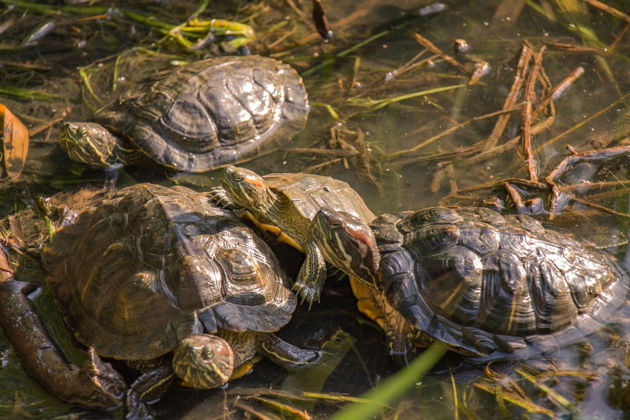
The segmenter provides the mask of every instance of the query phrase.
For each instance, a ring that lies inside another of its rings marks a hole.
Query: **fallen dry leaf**
[[[3,145],[4,167],[9,178],[13,180],[18,178],[24,168],[29,148],[29,135],[28,130],[20,120],[5,106],[0,103],[0,135],[3,139]]]

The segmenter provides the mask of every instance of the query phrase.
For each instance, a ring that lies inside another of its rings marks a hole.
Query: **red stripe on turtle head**
[[[367,224],[357,217],[345,212],[336,210],[329,207],[323,207],[316,215],[314,221],[314,238],[322,249],[327,251],[326,259],[341,270],[366,282],[375,283],[380,259],[373,233]]]

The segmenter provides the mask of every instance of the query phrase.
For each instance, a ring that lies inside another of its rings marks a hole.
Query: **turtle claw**
[[[150,412],[148,408],[144,403],[137,401],[132,401],[132,398],[128,398],[128,409],[127,413],[125,417],[126,420],[153,420],[154,416]]]
[[[209,190],[207,194],[210,200],[215,204],[220,207],[228,209],[236,207],[236,205],[229,196],[225,189],[221,187],[214,187]]]
[[[311,286],[300,282],[301,281],[296,281],[293,286],[292,290],[297,293],[300,298],[300,303],[303,304],[307,302],[309,306],[309,311],[311,308],[313,303],[315,302],[319,303],[320,299],[320,289]]]

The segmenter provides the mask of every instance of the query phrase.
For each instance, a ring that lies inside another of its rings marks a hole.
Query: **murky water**
[[[251,52],[282,59],[302,73],[313,105],[307,128],[282,150],[242,163],[260,172],[309,171],[348,180],[377,214],[442,204],[493,205],[516,211],[501,179],[544,180],[569,152],[568,145],[578,152],[629,144],[630,46],[629,22],[581,1],[444,2],[447,10],[422,17],[419,12],[429,2],[376,0],[323,2],[335,36],[331,43],[322,43],[311,21],[311,1],[212,2],[200,18],[222,17],[251,24],[258,35]],[[28,163],[19,183],[0,183],[2,217],[31,204],[36,195],[103,183],[104,174],[69,161],[56,144],[58,125],[44,125],[64,118],[82,120],[150,72],[219,51],[221,43],[191,54],[147,24],[131,18],[127,10],[173,24],[183,23],[198,5],[185,1],[117,3],[76,4],[62,8],[54,1],[39,9],[29,3],[7,0],[0,3],[0,101],[40,134],[32,139]],[[554,366],[492,366],[498,373],[493,380],[458,356],[448,355],[436,370],[385,416],[405,418],[480,418],[564,416],[582,418],[623,418],[630,409],[629,323],[621,323],[594,336],[588,347],[563,349],[554,359]],[[295,343],[317,347],[340,326],[352,337],[350,348],[326,382],[323,391],[359,395],[395,371],[378,328],[357,313],[345,283],[330,280],[322,303],[309,312],[302,308],[284,333]],[[564,186],[558,200],[559,215],[551,223],[608,248],[624,263],[628,208],[627,153],[613,159],[586,162],[572,166],[556,180]],[[164,418],[204,418],[243,416],[243,409],[231,404],[239,386],[281,387],[286,373],[268,362],[261,362],[251,375],[230,386],[227,391],[197,392],[176,387],[157,405]],[[51,397],[23,374],[11,346],[3,339],[0,375],[0,412],[3,417],[51,417],[77,411]],[[147,181],[203,188],[216,184],[216,174],[174,175],[128,167],[118,185]],[[552,208],[550,189],[518,181],[511,184],[527,205],[543,198],[543,214]],[[536,165],[531,176],[522,137],[526,117],[531,119],[531,159]],[[339,405],[319,403],[311,412],[318,418],[332,414]],[[530,96],[509,93],[519,81],[533,85]],[[453,50],[454,39],[465,40],[471,50],[465,53]],[[627,13],[626,1],[607,1],[608,6]],[[526,48],[531,51],[528,68],[518,64]],[[528,98],[532,104],[529,118],[523,113]],[[534,386],[527,378],[527,372],[540,378]],[[424,52],[428,39],[438,50]],[[469,83],[476,70],[481,76],[477,83]],[[572,14],[565,11],[572,5],[580,6]],[[562,90],[562,81],[574,77]]]

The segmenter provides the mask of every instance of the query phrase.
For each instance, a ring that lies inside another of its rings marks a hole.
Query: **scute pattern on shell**
[[[273,192],[279,196],[282,208],[281,216],[283,228],[290,230],[290,236],[299,238],[304,242],[308,241],[308,232],[312,220],[317,212],[323,207],[327,206],[339,211],[343,211],[368,222],[374,219],[374,215],[364,202],[360,195],[345,182],[334,178],[319,175],[300,173],[274,173],[263,176],[266,183]]]
[[[162,165],[182,171],[202,172],[257,152],[261,146],[271,140],[280,142],[292,136],[304,126],[309,109],[306,92],[299,76],[291,67],[273,59],[259,56],[232,56],[201,60],[171,71],[156,81],[143,85],[122,95],[118,102],[95,116],[95,120],[130,140],[151,159]]]
[[[382,285],[390,301],[417,329],[465,353],[484,355],[497,351],[509,352],[545,338],[546,343],[565,333],[579,336],[591,330],[585,327],[609,320],[612,312],[626,301],[630,285],[628,276],[609,256],[580,242],[565,234],[544,228],[538,221],[527,216],[515,215],[504,216],[488,208],[470,208],[452,209],[437,207],[412,212],[404,212],[397,215],[387,214],[379,217],[372,224],[381,254]]]
[[[100,355],[128,360],[149,360],[171,351],[182,338],[204,331],[215,334],[219,329],[240,332],[254,331],[265,332],[276,331],[288,322],[297,302],[288,287],[288,282],[272,252],[265,243],[229,211],[213,206],[205,196],[183,187],[170,188],[148,184],[138,184],[119,191],[113,196],[83,210],[74,223],[59,229],[50,247],[44,249],[44,262],[49,271],[48,281],[58,298],[69,323],[82,343],[94,347]]]

